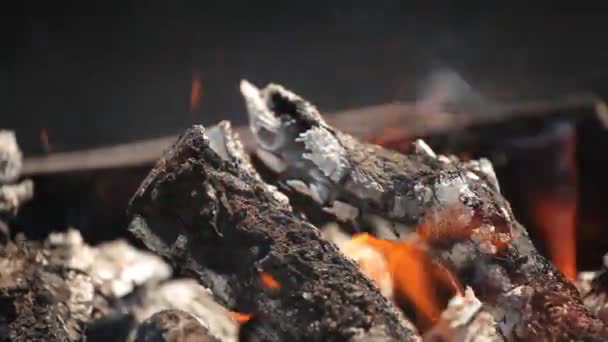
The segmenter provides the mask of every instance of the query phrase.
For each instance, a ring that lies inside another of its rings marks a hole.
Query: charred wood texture
[[[215,337],[202,325],[197,321],[195,317],[186,312],[179,310],[164,310],[153,315],[141,324],[138,329],[134,342],[222,342]]]
[[[205,286],[210,288],[220,302],[236,311],[252,315],[250,320],[241,327],[242,337],[268,341],[303,340],[317,341],[346,340],[381,340],[408,341],[417,338],[402,317],[355,264],[340,253],[335,245],[325,240],[317,228],[293,214],[286,198],[273,188],[262,182],[249,163],[239,142],[233,135],[227,122],[206,131],[201,125],[188,130],[155,166],[131,201],[130,212],[134,219],[130,229],[151,250],[169,259],[180,274],[193,275]]]
[[[493,307],[493,314],[501,329],[510,339],[541,340],[607,340],[607,327],[586,308],[574,286],[546,259],[537,252],[524,229],[515,219],[508,202],[502,197],[491,164],[485,160],[462,162],[453,157],[437,156],[421,139],[414,143],[413,154],[403,155],[374,145],[363,143],[327,124],[314,106],[281,86],[272,84],[261,90],[244,81],[241,87],[249,113],[250,126],[258,144],[257,154],[267,166],[276,172],[279,183],[307,195],[319,205],[342,219],[349,219],[363,212],[377,214],[394,221],[414,226],[438,260],[452,268],[464,285],[471,286],[480,300]]]
[[[0,335],[0,340],[5,341],[80,341],[83,337],[85,323],[90,319],[94,289],[92,281],[88,275],[74,270],[49,263],[49,251],[38,244],[33,244],[25,246],[19,246],[9,243],[0,249],[0,267],[2,271],[0,278],[0,304],[1,308]]]

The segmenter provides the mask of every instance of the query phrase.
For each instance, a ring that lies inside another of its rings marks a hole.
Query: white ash
[[[202,286],[192,279],[166,280],[171,276],[172,270],[161,258],[151,253],[136,249],[123,240],[112,241],[95,246],[86,245],[78,231],[70,228],[66,233],[51,233],[45,242],[53,252],[48,262],[52,264],[65,266],[72,269],[67,278],[73,289],[69,303],[71,312],[76,313],[83,322],[90,321],[94,307],[107,315],[112,309],[105,304],[95,304],[95,292],[101,293],[105,299],[117,300],[131,294],[137,294],[138,299],[126,309],[135,316],[135,321],[139,323],[156,313],[168,309],[179,309],[191,314],[217,338],[222,341],[234,342],[238,341],[238,325],[231,319],[228,311],[214,300],[210,290]],[[223,289],[222,284],[214,284],[214,288]],[[135,331],[129,336],[132,340]]]
[[[329,191],[324,185],[317,183],[311,183],[310,186],[310,195],[316,203],[322,204],[326,202],[329,196]]]
[[[238,163],[241,169],[245,171],[249,175],[254,178],[261,181],[261,178],[251,163],[250,159],[238,137],[238,134],[232,130],[230,122],[226,121],[221,122],[205,131],[211,149],[216,153],[224,160]],[[286,208],[290,208],[289,203],[289,199],[282,193],[277,190],[274,186],[270,185],[265,182],[261,182],[262,186],[270,193],[272,194],[274,199]]]
[[[331,207],[325,207],[322,209],[326,212],[330,213],[336,217],[340,221],[345,222],[354,221],[359,215],[359,209],[351,205],[344,202],[338,201],[333,201]]]
[[[467,286],[464,296],[457,295],[450,300],[447,307],[442,313],[439,320],[432,329],[425,334],[423,338],[426,341],[434,341],[438,340],[445,341],[482,342],[505,341],[499,332],[493,316],[484,309],[482,304],[476,297],[472,289]]]
[[[135,249],[125,241],[119,240],[104,243],[94,247],[89,246],[83,242],[82,238],[77,230],[71,229],[64,233],[52,233],[46,241],[51,247],[63,249],[64,253],[59,260],[52,260],[51,262],[62,264],[89,274],[98,290],[105,295],[114,298],[120,298],[132,292],[135,287],[146,284],[157,283],[170,277],[172,272],[170,267],[159,257],[153,254]]]
[[[279,174],[284,172],[288,167],[286,163],[282,159],[278,157],[274,154],[265,150],[262,148],[258,148],[256,151],[256,155],[261,159],[264,164],[274,172]]]
[[[417,139],[414,143],[415,151],[417,154],[424,155],[433,159],[437,158],[437,156],[430,146],[423,140],[421,139]]]
[[[514,288],[510,291],[500,296],[497,300],[497,305],[492,308],[492,312],[495,320],[499,323],[499,327],[501,331],[507,338],[512,339],[524,338],[527,334],[527,329],[524,322],[534,314],[530,303],[535,291],[529,286],[523,285]]]
[[[295,142],[303,142],[308,153],[302,154],[303,158],[310,160],[323,172],[325,176],[338,183],[345,175],[349,167],[348,163],[345,156],[346,152],[336,137],[326,129],[322,127],[313,127],[302,133],[296,138]]]
[[[16,184],[10,184],[0,185],[0,212],[5,211],[9,212],[16,213],[19,207],[23,204],[28,201],[33,197],[34,191],[34,185],[32,181],[28,179]]]
[[[249,118],[250,128],[254,136],[258,142],[264,149],[271,150],[275,150],[285,144],[285,137],[282,132],[282,125],[281,121],[268,107],[266,101],[262,96],[260,90],[245,80],[241,81],[240,89],[245,101]]]
[[[496,189],[496,191],[500,192],[500,188],[498,179],[494,170],[492,162],[486,158],[480,158],[476,160],[472,160],[464,162],[464,166],[471,171],[467,172],[467,176],[473,179],[479,179],[475,172],[479,174],[485,175],[486,180]]]
[[[288,180],[285,182],[287,186],[298,192],[307,196],[312,197],[311,192],[307,184],[302,181],[297,179],[290,179],[292,180]]]
[[[350,176],[346,185],[350,191],[357,195],[358,197],[371,199],[375,201],[380,201],[385,190],[378,182],[358,168],[354,168],[350,174]]]
[[[18,178],[21,171],[23,158],[22,153],[18,146],[14,131],[4,130],[0,130],[0,183],[7,183],[15,181]]]

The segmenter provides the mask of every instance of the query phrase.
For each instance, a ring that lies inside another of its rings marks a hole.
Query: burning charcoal
[[[206,328],[199,323],[193,316],[186,312],[178,310],[165,310],[155,314],[148,319],[139,326],[135,340],[135,342],[221,342],[222,340],[213,337]]]
[[[0,183],[7,183],[15,181],[19,176],[22,166],[22,154],[17,144],[14,132],[5,130],[0,130]]]
[[[500,334],[493,316],[483,309],[482,303],[476,298],[472,289],[467,287],[464,296],[458,295],[451,299],[446,309],[442,312],[440,321],[428,332],[423,337],[425,341],[448,342],[452,341],[457,342],[494,342],[505,341],[504,337]]]
[[[269,341],[298,340],[383,340],[408,341],[416,339],[416,334],[407,328],[403,317],[380,293],[370,280],[358,271],[356,265],[341,254],[335,245],[323,239],[319,230],[292,213],[284,195],[261,181],[249,163],[229,124],[225,122],[207,131],[200,125],[186,131],[151,171],[131,201],[130,210],[133,219],[130,229],[149,249],[171,261],[178,274],[195,276],[224,305],[253,318],[242,327],[247,332],[245,337]],[[269,287],[262,274],[270,275],[281,288]]]
[[[538,253],[532,244],[525,229],[516,221],[508,203],[499,192],[495,176],[488,165],[471,165],[452,158],[437,155],[421,141],[415,143],[414,153],[405,155],[360,142],[328,125],[313,105],[280,86],[272,84],[261,90],[244,81],[241,87],[248,109],[250,126],[258,146],[257,153],[266,164],[277,173],[278,181],[285,186],[297,183],[301,192],[307,195],[320,206],[331,207],[337,201],[353,206],[363,213],[370,212],[401,223],[417,226],[417,234],[430,248],[435,258],[454,271],[461,282],[472,287],[480,300],[487,304],[501,330],[509,339],[568,339],[607,340],[608,328],[585,307],[575,287],[547,260]]]

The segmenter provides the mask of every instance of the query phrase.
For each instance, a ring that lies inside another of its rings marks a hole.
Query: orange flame
[[[253,315],[249,313],[243,313],[232,311],[230,311],[229,314],[230,319],[240,324],[243,324],[247,322],[251,319]]]
[[[573,132],[563,143],[563,148],[560,162],[561,170],[566,177],[550,191],[544,194],[532,194],[531,198],[532,208],[536,225],[540,230],[545,240],[550,257],[557,268],[570,280],[575,280],[577,276],[576,239],[576,225],[578,201],[578,178],[576,162],[576,136]]]
[[[424,252],[412,242],[400,241],[384,240],[376,238],[366,233],[354,236],[353,240],[366,243],[380,252],[385,258],[387,262],[389,271],[393,278],[394,287],[396,292],[404,295],[411,300],[423,316],[430,322],[434,322],[439,318],[440,312],[440,307],[436,298],[435,289],[433,282],[433,272],[428,271],[433,267],[428,257]],[[449,282],[456,282],[452,277]]]
[[[260,278],[264,286],[267,288],[275,290],[281,288],[281,284],[270,274],[265,272],[261,272],[263,273],[260,273]]]
[[[199,109],[200,107],[203,90],[202,80],[200,71],[196,68],[193,72],[190,99],[190,111],[194,111]]]
[[[568,278],[572,280],[576,279],[577,274],[576,265],[576,231],[575,227],[576,213],[576,199],[571,200],[554,198],[544,198],[533,201],[536,225],[541,231],[547,245],[548,252],[555,266]]]

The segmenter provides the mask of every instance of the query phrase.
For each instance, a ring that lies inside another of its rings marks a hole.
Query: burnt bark
[[[293,213],[285,197],[274,189],[262,182],[249,163],[240,144],[232,134],[227,122],[207,131],[200,125],[187,130],[156,165],[132,199],[129,210],[134,219],[130,229],[151,250],[167,258],[176,268],[178,273],[194,276],[205,286],[211,289],[220,302],[238,312],[251,314],[252,318],[241,327],[241,336],[267,341],[302,340],[318,341],[345,340],[383,340],[408,341],[416,338],[396,309],[379,292],[369,279],[361,274],[356,265],[341,254],[335,245],[323,239],[319,230]],[[275,281],[271,287],[263,281],[262,273]]]
[[[436,259],[451,267],[463,283],[472,287],[480,300],[494,308],[493,313],[503,332],[511,339],[542,340],[607,340],[607,327],[585,307],[575,287],[546,259],[538,253],[532,244],[525,229],[516,221],[508,203],[500,193],[499,185],[490,163],[484,160],[463,163],[454,157],[437,156],[421,139],[414,143],[413,153],[405,155],[363,142],[328,125],[314,106],[281,86],[272,84],[261,90],[245,82],[241,88],[247,105],[251,128],[258,145],[257,153],[269,168],[276,172],[279,183],[307,195],[320,206],[343,217],[348,213],[371,213],[416,227],[417,232],[429,246]]]

